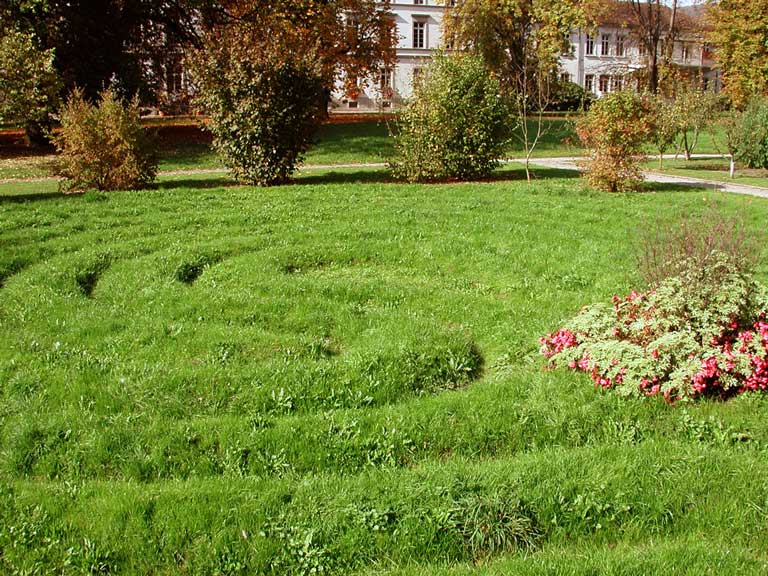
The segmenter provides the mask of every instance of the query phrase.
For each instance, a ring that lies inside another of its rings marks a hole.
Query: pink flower
[[[546,357],[549,358],[559,353],[563,350],[577,345],[576,336],[572,332],[565,328],[562,328],[555,333],[538,339],[541,344],[540,353]]]

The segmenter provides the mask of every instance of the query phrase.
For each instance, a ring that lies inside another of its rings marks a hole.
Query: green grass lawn
[[[729,171],[729,160],[725,158],[708,158],[698,159],[694,158],[689,161],[684,159],[664,160],[663,169],[659,169],[658,160],[647,161],[644,168],[674,175],[705,179],[727,183],[742,184],[768,188],[768,170],[754,169],[749,169],[737,166],[734,178],[730,178]]]
[[[150,191],[60,196],[52,182],[0,185],[0,572],[10,574],[311,574],[765,574],[768,527],[768,397],[751,394],[726,403],[704,401],[684,406],[628,399],[596,390],[586,376],[544,370],[536,339],[588,304],[637,287],[632,240],[648,221],[698,213],[715,201],[725,213],[747,213],[747,228],[763,240],[767,202],[666,186],[635,195],[595,194],[574,178],[546,177],[528,186],[519,167],[510,166],[492,182],[426,186],[394,184],[383,170],[303,172],[292,185],[267,189],[233,185],[220,175],[164,178]]]

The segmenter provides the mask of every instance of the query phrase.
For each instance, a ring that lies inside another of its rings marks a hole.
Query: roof
[[[638,27],[638,21],[637,6],[646,17],[651,11],[659,8],[663,25],[667,24],[671,17],[671,8],[661,3],[657,4],[646,2],[639,3],[628,0],[604,0],[602,7],[602,12],[597,18],[599,26],[633,29]],[[676,14],[676,26],[680,32],[687,32],[691,33],[702,32],[707,29],[706,16],[707,7],[703,5],[693,5],[689,6],[678,6]]]

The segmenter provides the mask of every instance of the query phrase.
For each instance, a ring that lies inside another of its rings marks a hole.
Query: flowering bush
[[[650,396],[660,394],[670,401],[701,396],[726,398],[743,392],[768,389],[768,291],[745,273],[733,270],[724,254],[715,254],[706,268],[687,267],[680,275],[663,281],[653,290],[643,293],[633,291],[626,297],[613,296],[613,307],[598,304],[586,307],[565,327],[540,339],[542,353],[549,361],[549,367],[567,366],[571,369],[588,373],[596,385],[626,395]]]

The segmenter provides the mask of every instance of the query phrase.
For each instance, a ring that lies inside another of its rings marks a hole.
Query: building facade
[[[396,65],[360,87],[360,93],[353,99],[348,98],[340,91],[335,92],[332,99],[332,112],[377,111],[395,108],[411,97],[414,84],[426,66],[433,51],[444,46],[442,34],[442,19],[448,7],[437,0],[392,0],[390,7],[397,29]],[[575,83],[598,97],[616,90],[641,87],[639,75],[645,68],[647,56],[625,23],[628,19],[625,14],[623,19],[616,19],[617,23],[606,22],[595,31],[587,32],[575,29],[570,35],[570,49],[560,57],[560,79]],[[701,15],[692,9],[680,8],[681,16],[686,18],[688,25],[674,45],[672,61],[684,74],[696,79],[704,87],[719,90],[720,82],[711,51],[700,34],[696,32],[696,22],[701,20]]]
[[[332,112],[383,110],[394,108],[401,104],[412,95],[413,85],[427,64],[433,52],[443,46],[442,29],[442,20],[447,7],[436,0],[391,0],[390,8],[395,24],[398,41],[396,49],[397,62],[394,68],[382,72],[379,78],[369,79],[366,85],[361,85],[360,94],[354,99],[349,99],[340,91],[335,92],[332,99]]]

